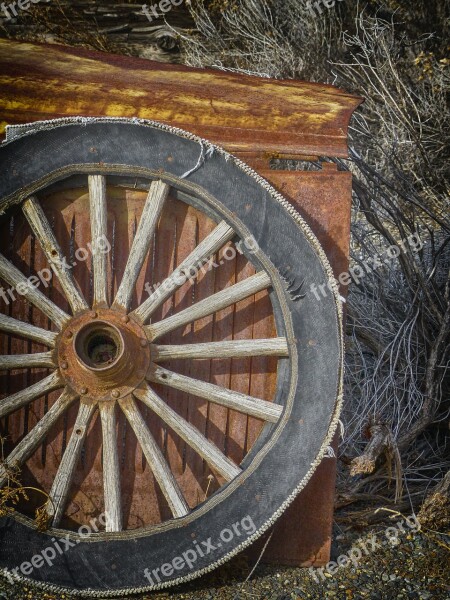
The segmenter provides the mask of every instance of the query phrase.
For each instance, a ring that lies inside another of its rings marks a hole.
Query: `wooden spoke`
[[[106,532],[122,531],[122,515],[119,460],[117,439],[116,434],[116,406],[115,402],[100,402],[99,406],[101,419],[103,447],[102,451],[103,461],[103,476],[106,522]]]
[[[182,326],[209,315],[248,297],[249,296],[269,287],[271,283],[269,276],[264,272],[260,272],[243,281],[235,284],[216,293],[211,296],[176,314],[161,321],[146,327],[146,331],[151,340],[155,340],[162,335]]]
[[[53,426],[76,398],[77,397],[73,392],[66,388],[59,398],[42,418],[38,422],[35,426],[19,443],[8,456],[6,460],[6,465],[11,468],[23,465],[34,452],[42,442]],[[0,466],[0,488],[7,482],[7,470]]]
[[[132,314],[142,323],[146,322],[153,313],[161,304],[190,278],[194,275],[205,261],[235,236],[234,231],[226,222],[222,221],[162,283]]]
[[[94,404],[81,402],[79,410],[72,433],[59,466],[49,495],[51,499],[47,504],[47,512],[52,519],[54,526],[58,526],[63,515],[67,503],[76,466],[79,459],[88,427],[96,407]]]
[[[287,357],[289,354],[287,342],[285,338],[274,338],[270,339],[263,339],[241,340],[181,345],[152,345],[152,357],[154,361],[158,363],[174,359],[203,359],[226,358],[238,358],[256,356],[272,356]]]
[[[114,308],[123,308],[128,309],[136,282],[149,249],[155,229],[165,201],[169,192],[169,186],[162,181],[158,180],[152,182],[130,252],[124,274],[113,304]]]
[[[164,495],[175,518],[184,516],[189,513],[189,508],[187,504],[176,480],[170,469],[168,464],[155,440],[147,426],[139,410],[131,396],[127,398],[119,401],[121,407],[136,436],[154,476],[158,483]]]
[[[8,370],[24,368],[44,367],[51,368],[55,368],[56,366],[53,359],[53,352],[45,352],[47,353],[42,353],[19,355],[0,355],[0,370]]]
[[[2,314],[0,314],[0,331],[6,333],[23,337],[37,342],[53,348],[55,345],[57,334],[53,332],[42,329],[21,321],[15,319]]]
[[[152,381],[183,391],[205,399],[211,402],[222,405],[235,410],[258,418],[270,422],[277,422],[280,417],[283,410],[282,406],[257,398],[252,397],[238,392],[232,391],[217,385],[201,381],[175,373],[161,367],[156,367],[150,370],[147,377]]]
[[[0,400],[0,418],[3,417],[27,404],[33,400],[42,396],[56,389],[63,387],[64,383],[58,371],[54,371],[52,374],[25,389],[13,394],[6,398]]]
[[[56,325],[61,329],[65,323],[69,320],[69,316],[36,288],[19,270],[2,255],[0,253],[0,277],[6,281],[30,302],[44,313]]]
[[[229,482],[242,472],[242,471],[213,444],[194,427],[182,418],[165,403],[148,385],[146,389],[137,389],[132,393],[153,411],[190,446],[211,466],[211,468],[220,474]]]
[[[39,242],[42,249],[45,254],[50,266],[56,274],[60,282],[65,295],[74,314],[89,308],[87,303],[74,280],[70,269],[58,243],[52,229],[38,200],[36,197],[31,197],[23,204],[23,211],[29,223],[32,230]]]
[[[106,187],[106,180],[104,176],[100,175],[92,175],[88,177],[90,208],[91,232],[91,238],[93,245],[93,276],[94,298],[93,302],[94,306],[103,307],[108,307],[107,280],[107,254],[99,251],[99,240],[107,240],[107,210]]]

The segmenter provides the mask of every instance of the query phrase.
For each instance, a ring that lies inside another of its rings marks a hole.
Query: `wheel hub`
[[[57,358],[61,374],[71,388],[82,396],[98,401],[116,400],[124,397],[133,392],[144,380],[150,364],[151,352],[149,342],[142,326],[126,314],[110,309],[98,309],[79,314],[72,318],[61,332],[56,346]]]

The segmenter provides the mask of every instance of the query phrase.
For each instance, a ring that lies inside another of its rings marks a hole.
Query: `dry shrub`
[[[420,0],[413,5],[405,0],[365,3],[337,2],[335,7],[314,16],[301,1],[237,0],[227,4],[217,16],[217,3],[191,2],[191,11],[200,34],[183,39],[186,61],[193,66],[212,66],[279,78],[298,78],[333,83],[367,99],[353,119],[350,134],[350,161],[337,160],[341,169],[350,169],[354,176],[351,264],[364,272],[349,288],[346,351],[346,400],[343,415],[345,435],[341,443],[338,506],[362,502],[416,506],[423,500],[430,485],[442,478],[448,469],[450,290],[450,232],[447,171],[449,128],[447,100],[449,59],[446,41],[448,22],[444,19],[445,8],[439,0]],[[388,432],[377,449],[367,440],[374,425]],[[350,474],[349,464],[358,464],[358,456],[361,464],[370,465],[369,473]],[[283,168],[301,168],[287,160]],[[373,258],[381,256],[379,265],[374,269]],[[391,249],[403,244],[400,254]]]

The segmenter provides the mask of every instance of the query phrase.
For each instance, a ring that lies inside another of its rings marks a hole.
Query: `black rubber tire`
[[[251,234],[261,247],[256,260],[272,276],[274,305],[278,324],[288,338],[291,354],[280,374],[276,401],[286,406],[281,422],[266,428],[256,446],[244,460],[242,474],[185,518],[167,522],[157,527],[128,532],[122,539],[114,539],[115,534],[103,534],[86,539],[59,529],[40,534],[30,521],[21,516],[2,518],[0,522],[0,567],[9,571],[56,544],[53,539],[66,538],[72,545],[49,564],[34,568],[28,579],[48,589],[76,590],[84,596],[114,596],[164,587],[194,578],[224,562],[258,537],[274,522],[306,483],[323,457],[336,428],[341,399],[342,373],[342,342],[340,302],[329,265],[316,239],[297,213],[269,184],[241,162],[225,152],[190,134],[152,122],[107,119],[51,121],[0,146],[0,211],[25,199],[28,195],[75,173],[131,174],[140,178],[159,177],[195,196],[214,213],[229,221],[242,237]],[[326,284],[333,290],[319,301],[310,289],[311,284]]]

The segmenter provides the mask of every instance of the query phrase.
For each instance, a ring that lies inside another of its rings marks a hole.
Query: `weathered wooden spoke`
[[[289,356],[287,341],[285,338],[237,340],[230,341],[180,345],[152,345],[152,357],[154,361],[158,363],[175,359],[206,359],[241,358],[255,356],[272,356],[285,357]]]
[[[174,476],[171,471],[169,466],[133,399],[129,397],[120,401],[120,405],[138,440],[155,478],[159,485],[168,503],[174,517],[181,517],[185,515],[189,512],[189,508]]]
[[[260,272],[242,281],[222,290],[184,310],[174,315],[145,328],[150,339],[154,340],[163,335],[177,328],[214,313],[269,287],[271,283],[270,277],[264,272]]]
[[[182,375],[173,372],[158,366],[153,367],[155,368],[149,370],[148,377],[151,381],[171,387],[205,399],[211,402],[222,405],[235,410],[269,422],[277,422],[280,417],[283,410],[282,406],[257,398],[256,398],[209,383],[201,381]]]
[[[11,286],[15,288],[31,303],[45,314],[57,327],[62,328],[65,323],[69,320],[70,316],[66,313],[43,294],[10,262],[4,256],[0,254],[0,277],[7,281]]]
[[[107,256],[105,252],[100,251],[100,241],[107,241],[107,211],[106,188],[106,180],[104,176],[100,175],[92,175],[88,177],[90,208],[91,232],[91,239],[93,246],[93,276],[94,298],[94,306],[104,307],[108,305],[107,282]]]
[[[79,459],[89,424],[96,408],[94,404],[81,401],[79,410],[72,433],[59,466],[49,495],[51,500],[47,504],[47,513],[52,518],[53,526],[58,526],[63,515],[68,500],[71,487],[76,466]]]
[[[72,273],[71,268],[67,263],[66,258],[63,254],[58,242],[37,198],[31,197],[23,204],[23,211],[51,267],[56,274],[59,280],[67,300],[74,314],[80,311],[88,309],[88,305],[74,280]]]
[[[242,471],[213,444],[194,427],[175,412],[147,385],[145,389],[138,389],[134,391],[134,395],[143,402],[154,412],[190,446],[210,465],[210,467],[221,475],[228,481],[230,481],[240,474]]]
[[[28,434],[23,438],[7,457],[6,461],[6,466],[10,468],[19,467],[23,465],[39,446],[43,441],[45,437],[63,414],[77,397],[72,391],[65,389],[59,398]],[[7,470],[0,466],[0,488],[6,483],[8,477]]]
[[[138,308],[132,313],[137,319],[143,323],[147,321],[157,308],[192,276],[196,276],[202,264],[235,236],[234,230],[223,220],[189,255]]]
[[[165,201],[169,192],[170,186],[159,180],[152,182],[143,211],[129,255],[124,274],[113,304],[114,308],[128,309],[130,304],[135,285],[151,243],[155,229],[157,224]]]
[[[25,389],[15,393],[1,400],[0,401],[0,418],[5,416],[29,403],[34,400],[54,390],[64,386],[64,382],[58,371],[54,371],[54,372],[37,383],[34,384]]]
[[[54,361],[52,352],[45,352],[47,353],[42,353],[19,355],[0,355],[0,370],[8,370],[24,368],[36,368],[40,367],[47,368],[55,368],[56,366]]]
[[[106,522],[106,531],[113,532],[122,530],[122,516],[120,474],[118,448],[116,433],[116,406],[115,402],[101,402],[99,405],[102,428],[102,433],[103,447],[102,451],[103,461],[103,476]]]
[[[49,347],[54,347],[57,335],[56,333],[42,329],[21,321],[15,319],[2,314],[0,314],[0,331],[6,333],[23,337],[43,344]]]

